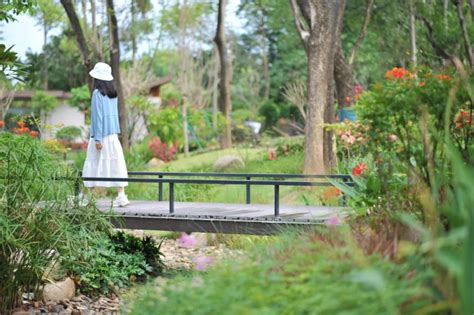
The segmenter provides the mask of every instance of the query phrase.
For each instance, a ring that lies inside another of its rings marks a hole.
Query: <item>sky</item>
[[[6,24],[0,25],[0,28],[3,33],[3,43],[8,47],[14,45],[16,46],[12,49],[19,54],[20,59],[24,59],[25,53],[29,50],[33,52],[40,52],[43,44],[43,34],[41,26],[38,25],[34,18],[28,15],[22,15],[17,18],[17,21]],[[236,13],[240,0],[230,0],[227,9],[227,24],[232,25],[234,29],[243,27],[243,21],[237,17]],[[50,35],[57,35],[60,31],[57,29],[50,31]],[[124,0],[118,0],[119,5]]]

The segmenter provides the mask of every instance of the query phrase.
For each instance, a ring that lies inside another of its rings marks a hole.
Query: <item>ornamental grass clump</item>
[[[103,214],[92,205],[80,206],[72,200],[76,176],[51,155],[47,148],[37,139],[31,137],[27,134],[17,135],[0,131],[0,313],[7,313],[21,302],[22,295],[26,293],[35,298],[41,298],[39,289],[43,278],[48,276],[48,271],[61,257],[88,247],[91,241],[97,236],[110,229],[110,224]]]

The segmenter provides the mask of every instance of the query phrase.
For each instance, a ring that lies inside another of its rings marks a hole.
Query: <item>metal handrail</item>
[[[268,174],[246,173],[193,173],[171,172],[128,172],[129,175],[158,176],[158,178],[136,178],[132,177],[128,178],[81,177],[85,181],[103,181],[126,182],[153,183],[158,183],[158,200],[163,202],[163,183],[169,183],[169,210],[172,215],[174,212],[174,184],[208,184],[231,185],[246,185],[246,203],[250,205],[250,185],[274,186],[274,213],[275,217],[279,216],[279,204],[280,186],[335,186],[331,183],[326,181],[264,180],[252,180],[252,177],[257,178],[295,178],[342,179],[343,183],[349,186],[353,186],[352,177],[348,175],[337,174],[327,175],[284,174]],[[178,178],[164,178],[164,176],[215,177],[245,177],[245,180],[241,179],[200,179]],[[344,194],[342,200],[343,205],[346,205],[346,197]]]
[[[129,171],[128,174],[131,175],[141,175],[164,176],[176,176],[199,177],[241,177],[264,178],[320,178],[343,179],[351,179],[351,175],[339,174],[298,174],[276,173],[225,173],[203,172],[193,172],[189,173],[183,172],[151,172]]]

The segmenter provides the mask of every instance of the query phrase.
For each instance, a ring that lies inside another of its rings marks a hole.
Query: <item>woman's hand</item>
[[[99,142],[97,142],[95,143],[96,149],[100,151],[102,148],[102,144]]]

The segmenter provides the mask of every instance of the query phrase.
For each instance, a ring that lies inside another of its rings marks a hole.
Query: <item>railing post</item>
[[[250,204],[251,202],[251,187],[250,183],[251,177],[247,176],[246,178],[248,182],[249,181],[246,185],[246,204]]]
[[[343,191],[342,193],[342,206],[347,206],[347,197],[345,193]],[[343,177],[343,184],[346,185],[347,185],[348,179],[347,177]]]
[[[161,182],[159,182],[158,187],[158,199],[159,201],[163,201],[163,183]],[[162,179],[163,177],[163,175],[159,175],[159,179]]]
[[[170,214],[173,214],[174,212],[174,183],[170,182],[169,185],[169,210]]]
[[[275,185],[274,188],[274,213],[275,217],[278,217],[279,215],[279,185]]]

